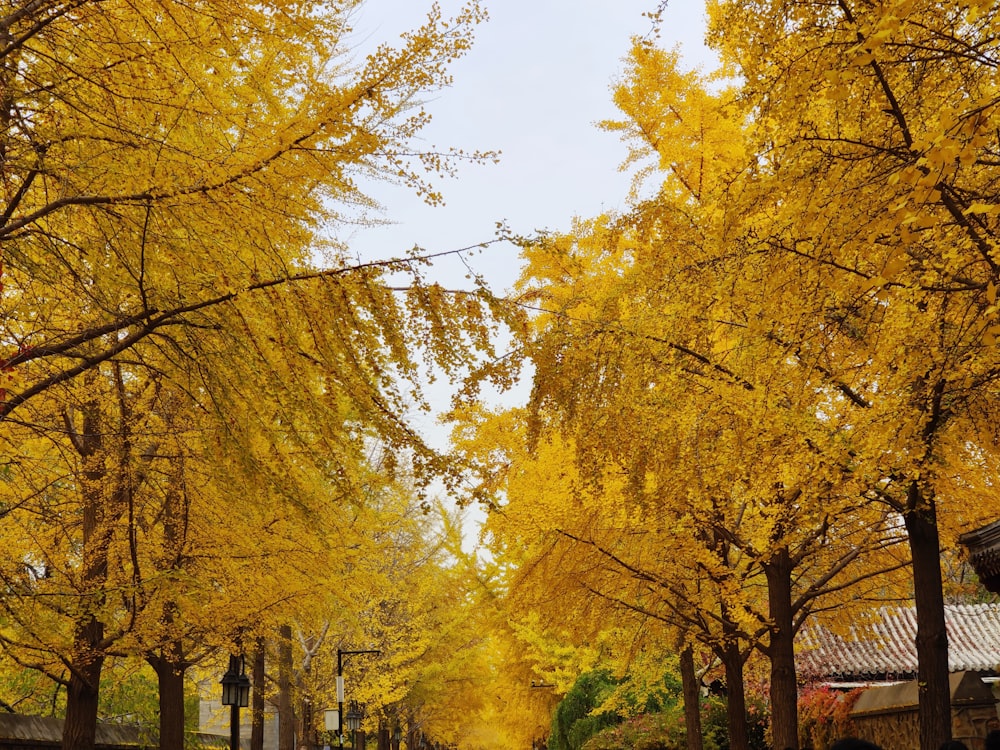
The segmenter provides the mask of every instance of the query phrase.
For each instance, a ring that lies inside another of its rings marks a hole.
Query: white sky
[[[628,150],[617,135],[596,128],[597,121],[618,117],[610,88],[621,73],[631,36],[648,34],[651,22],[641,14],[655,9],[657,0],[484,0],[491,19],[478,27],[474,48],[453,66],[454,84],[425,103],[434,120],[422,135],[425,147],[501,150],[500,164],[463,165],[457,178],[434,183],[444,193],[446,206],[431,208],[405,189],[379,185],[372,193],[384,206],[391,226],[359,229],[346,238],[356,255],[367,258],[396,256],[416,245],[433,252],[456,249],[494,238],[497,221],[505,220],[514,232],[527,235],[536,229],[569,230],[571,218],[623,207],[631,177],[617,171]],[[400,32],[420,25],[432,0],[367,0],[354,22],[357,35],[368,44],[396,40]],[[669,0],[661,42],[668,47],[678,42],[688,67],[711,67],[711,54],[702,46],[704,0]],[[505,292],[517,277],[518,263],[514,247],[497,245],[475,259],[475,269],[485,272],[495,292]],[[445,15],[454,14],[463,4],[458,0],[439,0]]]

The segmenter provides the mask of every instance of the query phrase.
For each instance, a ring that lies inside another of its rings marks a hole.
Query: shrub
[[[550,750],[580,750],[589,738],[606,728],[619,722],[621,717],[613,713],[592,713],[614,689],[616,682],[608,671],[596,670],[580,677],[556,708],[553,719],[549,745]]]
[[[682,750],[685,746],[685,735],[682,715],[676,710],[641,714],[603,731],[593,737],[584,745],[583,750],[621,750],[626,747],[636,750]]]
[[[865,688],[860,688],[847,692],[834,690],[825,686],[813,686],[802,689],[799,698],[799,737],[808,745],[817,750],[826,750],[835,738],[854,734],[854,728],[849,717],[850,711]]]

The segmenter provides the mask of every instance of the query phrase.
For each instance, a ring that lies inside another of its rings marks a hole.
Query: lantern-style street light
[[[344,718],[346,722],[347,727],[351,733],[352,748],[357,749],[357,733],[361,726],[363,717],[363,713],[357,701],[352,700]]]
[[[245,660],[241,653],[241,656],[229,655],[229,666],[221,681],[222,689],[222,704],[230,707],[230,750],[239,750],[240,730],[240,724],[239,711],[241,707],[248,707],[251,684],[245,672]]]

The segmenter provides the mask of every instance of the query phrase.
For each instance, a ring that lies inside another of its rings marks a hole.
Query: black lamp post
[[[229,666],[221,681],[222,689],[222,704],[230,707],[230,750],[239,750],[240,730],[240,724],[239,711],[241,707],[248,707],[251,684],[245,672],[245,661],[243,656],[229,655]]]

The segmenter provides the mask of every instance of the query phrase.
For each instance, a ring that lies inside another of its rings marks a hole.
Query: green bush
[[[683,706],[679,701],[664,711],[645,713],[599,732],[586,741],[581,750],[684,750],[686,746]],[[701,709],[703,745],[705,750],[728,750],[729,746],[727,714],[725,699],[710,697],[702,700]],[[763,705],[750,700],[748,707],[747,724],[750,750],[768,750],[767,735],[768,724]]]
[[[638,750],[682,750],[686,746],[684,729],[682,717],[675,711],[646,713],[625,721],[614,727],[604,730],[586,742],[583,750],[621,750],[627,748]]]
[[[553,717],[549,746],[549,750],[581,750],[588,739],[602,730],[621,721],[621,717],[615,713],[606,713],[593,714],[594,709],[600,706],[617,685],[617,681],[605,670],[597,670],[580,676],[576,682],[557,707]]]
[[[553,718],[548,750],[683,750],[686,746],[681,684],[678,675],[668,668],[661,680],[637,685],[627,679],[617,681],[607,670],[597,670],[581,676],[556,708]],[[727,710],[725,699],[715,696],[702,698],[701,709],[702,737],[705,750],[729,750]],[[769,713],[766,699],[747,695],[747,725],[750,750],[768,750]],[[617,710],[596,711],[603,705],[616,706]]]

